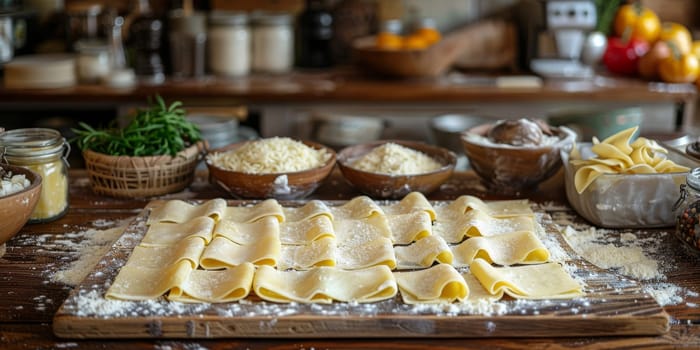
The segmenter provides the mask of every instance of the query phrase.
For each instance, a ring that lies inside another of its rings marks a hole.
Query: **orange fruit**
[[[422,36],[414,34],[408,36],[403,39],[403,49],[410,50],[421,50],[426,48],[430,45],[426,39]]]
[[[377,35],[375,44],[376,48],[380,49],[389,50],[397,50],[401,49],[403,45],[403,41],[401,36],[393,33],[386,32],[382,32]]]
[[[416,35],[423,37],[429,45],[431,45],[437,42],[441,39],[441,34],[437,29],[433,28],[424,27],[417,30],[415,34]]]

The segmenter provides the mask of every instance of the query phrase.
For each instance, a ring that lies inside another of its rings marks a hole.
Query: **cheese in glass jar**
[[[25,128],[6,131],[0,134],[0,152],[3,162],[12,165],[22,166],[34,171],[42,177],[42,188],[39,201],[29,220],[30,223],[46,222],[55,220],[63,216],[68,211],[68,180],[67,169],[68,165],[66,159],[70,151],[70,146],[57,130],[43,128]]]

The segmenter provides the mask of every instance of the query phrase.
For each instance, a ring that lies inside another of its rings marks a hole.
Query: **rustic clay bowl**
[[[486,142],[474,136],[486,137],[495,123],[488,123],[471,128],[463,133],[461,139],[467,157],[471,166],[484,182],[490,191],[501,194],[512,195],[524,195],[534,191],[540,183],[553,175],[561,168],[562,164],[560,150],[570,150],[577,136],[571,129],[564,127],[551,127],[553,134],[558,137],[559,141],[547,145],[537,146],[516,146]]]
[[[330,148],[314,142],[302,141],[306,145],[316,149],[324,149],[332,155],[323,166],[303,171],[295,172],[271,174],[253,174],[223,169],[207,161],[211,182],[217,185],[236,198],[257,199],[275,198],[281,200],[288,200],[301,199],[313,193],[323,182],[331,172],[336,162],[336,153]],[[255,139],[232,144],[218,149],[211,150],[210,153],[217,153],[224,152],[238,148],[249,142],[255,142]]]
[[[30,186],[18,192],[6,196],[0,197],[0,246],[17,234],[26,223],[34,210],[40,197],[42,184],[42,179],[40,175],[24,167],[14,166],[2,164],[0,167],[10,172],[14,175],[23,173],[30,182]]]
[[[393,199],[400,198],[411,192],[415,191],[428,194],[439,188],[442,184],[450,178],[456,164],[456,154],[446,149],[419,142],[392,140],[379,141],[346,147],[339,152],[338,157],[339,168],[347,182],[361,192],[374,198],[382,198]],[[392,175],[368,172],[356,169],[350,166],[355,160],[387,142],[392,142],[399,145],[419,151],[433,158],[444,166],[435,171],[427,173],[414,175]]]

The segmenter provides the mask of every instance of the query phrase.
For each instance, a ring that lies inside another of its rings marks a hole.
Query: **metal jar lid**
[[[286,26],[291,25],[292,19],[291,15],[286,13],[279,13],[261,12],[253,14],[253,24],[260,26]]]
[[[0,133],[0,153],[3,156],[22,158],[49,159],[58,154],[62,154],[63,151],[68,145],[65,140],[57,130],[45,128],[28,128],[24,129],[16,129]]]
[[[208,21],[209,25],[214,26],[244,26],[248,24],[249,20],[248,16],[245,12],[227,11],[212,11],[209,15]]]
[[[700,167],[696,168],[694,168],[690,170],[686,177],[686,181],[687,185],[697,191],[700,191]]]

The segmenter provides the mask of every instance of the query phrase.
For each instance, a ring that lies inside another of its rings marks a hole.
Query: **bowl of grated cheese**
[[[236,198],[255,199],[273,198],[283,200],[301,199],[313,193],[330,174],[336,163],[336,154],[332,149],[321,144],[309,141],[300,141],[285,137],[273,137],[239,142],[210,151],[206,158],[206,164],[209,170],[210,181]]]
[[[437,189],[450,178],[456,164],[456,157],[455,153],[444,148],[413,141],[384,140],[346,147],[338,153],[338,166],[347,182],[361,192],[375,198],[384,198],[391,199],[400,198],[411,192],[418,192],[429,194]]]
[[[38,202],[41,193],[42,179],[40,175],[33,171],[23,167],[4,164],[0,164],[0,246],[17,234],[27,222]]]

